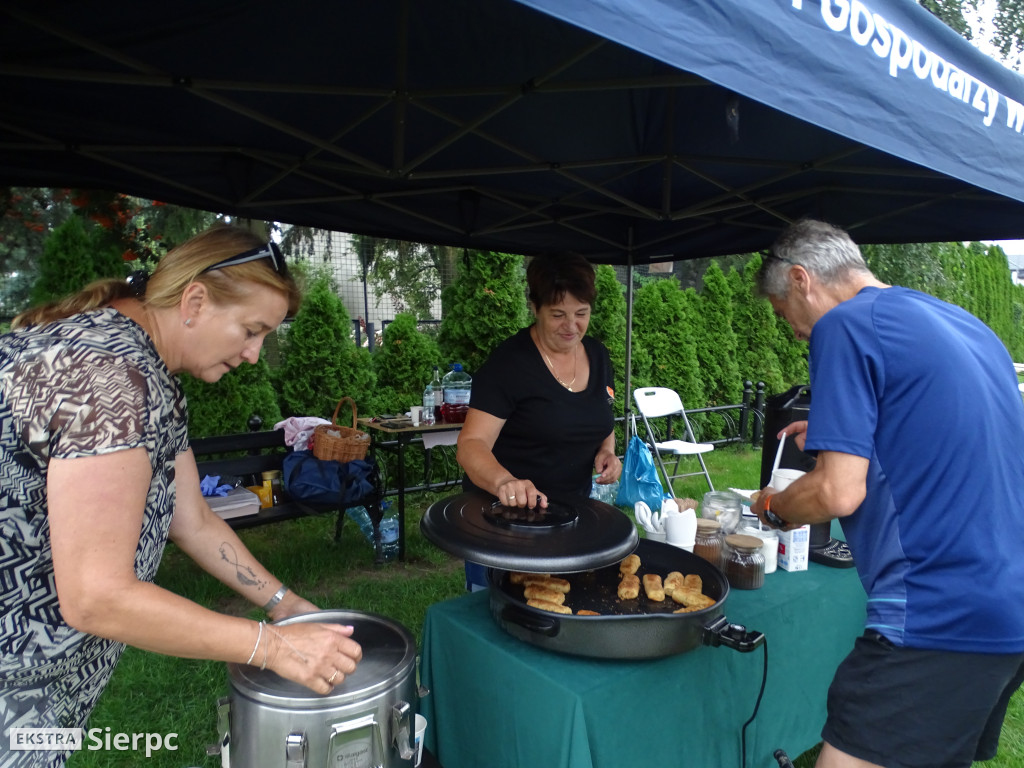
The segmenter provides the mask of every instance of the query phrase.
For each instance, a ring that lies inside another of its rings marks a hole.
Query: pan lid
[[[634,522],[617,508],[596,500],[581,497],[549,498],[549,506],[541,513],[516,507],[506,507],[490,494],[474,491],[442,499],[429,506],[421,521],[421,531],[429,541],[452,555],[493,568],[542,573],[566,573],[590,570],[618,562],[636,548],[639,538]]]
[[[255,701],[286,709],[316,709],[367,700],[398,685],[415,671],[416,642],[409,630],[397,622],[373,613],[335,609],[296,615],[269,625],[264,631],[272,631],[271,627],[307,622],[349,625],[353,627],[352,639],[361,644],[363,655],[354,673],[347,676],[326,695],[319,694],[268,669],[262,670],[257,666],[233,663],[227,664],[232,691]]]

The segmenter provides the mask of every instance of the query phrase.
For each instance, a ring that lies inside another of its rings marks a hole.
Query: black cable
[[[741,731],[741,768],[746,768],[746,731],[748,726],[753,722],[757,715],[763,696],[766,687],[768,667],[768,661],[767,638],[765,638],[762,644],[763,652],[763,671],[761,684],[753,712],[749,719],[744,724]]]

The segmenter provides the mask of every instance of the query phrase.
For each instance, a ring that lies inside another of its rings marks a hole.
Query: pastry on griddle
[[[671,596],[674,590],[685,586],[684,577],[682,573],[678,571],[671,571],[665,578],[663,584],[663,588],[666,595]]]
[[[570,591],[571,585],[569,581],[555,576],[532,574],[527,577],[523,582],[525,586],[536,586],[566,594]]]
[[[552,602],[544,600],[531,599],[527,601],[527,605],[538,609],[561,614],[572,614],[571,608],[562,604]]]
[[[530,578],[547,578],[549,574],[538,574],[512,571],[509,575],[509,583],[518,585],[522,585]]]
[[[648,599],[659,602],[664,601],[666,593],[662,585],[662,580],[660,576],[656,574],[645,574],[642,579],[645,592]]]
[[[526,586],[524,590],[524,597],[528,600],[544,600],[558,604],[563,604],[565,600],[565,594],[561,592],[543,587],[535,583],[531,583]]]
[[[698,592],[702,592],[703,586],[701,577],[696,574],[689,574],[684,577],[684,586],[685,588],[694,590]]]
[[[680,608],[673,611],[674,614],[681,614],[698,611],[701,608],[693,608],[684,606]]]
[[[619,569],[621,574],[634,574],[639,570],[641,563],[640,557],[634,553],[627,556],[620,564]]]
[[[640,580],[635,574],[624,574],[618,586],[617,592],[620,599],[625,600],[637,598],[639,596]]]
[[[712,606],[716,601],[696,590],[688,588],[683,588],[674,590],[671,596],[674,601],[694,610],[698,610]]]
[[[585,616],[597,616],[602,615],[598,612],[586,609],[581,609],[576,612],[576,615]]]

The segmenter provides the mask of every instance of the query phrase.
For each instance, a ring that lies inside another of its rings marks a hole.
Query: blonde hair
[[[177,305],[187,287],[194,282],[204,284],[213,303],[227,306],[242,301],[247,295],[245,283],[267,286],[287,296],[289,315],[294,315],[301,302],[301,295],[292,277],[275,271],[269,259],[262,259],[209,271],[205,270],[240,253],[262,246],[265,242],[250,232],[231,225],[219,225],[195,236],[169,252],[159,263],[146,282],[144,296],[138,297],[145,305],[156,308],[170,308]],[[135,296],[135,287],[120,279],[106,279],[93,282],[77,293],[60,300],[29,309],[15,317],[11,325],[12,329],[51,322],[83,312],[108,306],[114,300]]]

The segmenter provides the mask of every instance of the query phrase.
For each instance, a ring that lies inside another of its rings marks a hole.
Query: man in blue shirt
[[[807,421],[790,424],[782,431],[818,457],[815,468],[783,491],[763,490],[754,506],[755,514],[779,528],[839,518],[868,596],[866,631],[837,671],[828,695],[828,714],[817,768],[923,768],[958,767],[994,757],[1007,702],[1024,678],[1024,412],[1011,359],[1002,343],[985,324],[960,308],[913,290],[889,286],[874,278],[848,233],[820,221],[802,220],[785,231],[762,266],[757,285],[798,338],[809,340],[812,404]]]

